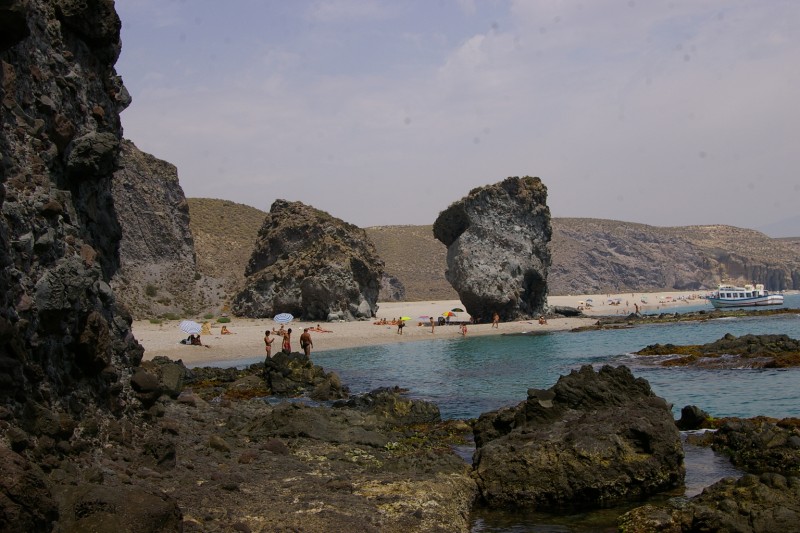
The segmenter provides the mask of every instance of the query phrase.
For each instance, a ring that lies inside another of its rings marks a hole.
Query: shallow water
[[[550,388],[560,376],[582,365],[627,364],[636,376],[648,379],[655,393],[672,403],[676,416],[684,405],[697,405],[717,417],[766,415],[775,417],[800,416],[800,373],[797,369],[779,370],[732,369],[728,370],[706,370],[675,367],[667,368],[648,365],[628,354],[650,344],[659,343],[687,344],[712,342],[729,333],[739,336],[745,334],[785,333],[797,337],[800,332],[800,315],[793,314],[761,318],[727,319],[636,327],[631,329],[525,335],[480,336],[321,352],[314,355],[315,362],[329,371],[336,371],[355,394],[365,392],[377,387],[398,385],[409,389],[411,397],[429,400],[438,404],[444,418],[473,418],[484,412],[523,401],[529,388]]]

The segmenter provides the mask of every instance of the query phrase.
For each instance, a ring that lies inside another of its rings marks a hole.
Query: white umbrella
[[[183,331],[188,334],[200,334],[202,328],[201,324],[194,321],[189,320],[185,320],[180,323],[179,328]]]
[[[284,324],[288,323],[292,321],[294,317],[289,313],[282,313],[275,315],[274,320],[274,321],[278,323]]]

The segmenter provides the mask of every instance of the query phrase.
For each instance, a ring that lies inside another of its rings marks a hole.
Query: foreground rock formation
[[[347,320],[375,317],[383,270],[383,264],[363,230],[302,203],[277,200],[273,204],[261,228],[256,246],[245,273],[247,277],[246,287],[235,297],[232,309],[236,315],[256,318],[271,317],[284,311],[308,320]]]
[[[619,523],[621,532],[647,533],[656,531],[675,533],[702,531],[713,532],[770,533],[777,531],[797,531],[800,518],[800,435],[797,419],[776,420],[764,417],[751,419],[727,419],[720,422],[717,432],[707,432],[693,438],[693,443],[709,445],[717,451],[729,456],[734,465],[749,472],[738,479],[726,478],[703,490],[701,494],[686,501],[671,501],[664,505],[647,505],[633,510],[621,517]]]
[[[131,100],[113,66],[120,52],[119,21],[111,2],[11,0],[0,5],[0,179],[2,183],[0,230],[0,423],[4,438],[0,440],[0,468],[4,473],[0,491],[0,531],[49,531],[60,516],[59,493],[45,476],[62,467],[73,472],[71,479],[96,480],[102,470],[95,464],[95,476],[80,473],[70,459],[74,454],[102,449],[101,442],[111,433],[123,433],[115,418],[126,413],[134,402],[128,383],[131,370],[141,360],[142,350],[130,334],[130,317],[118,310],[109,283],[119,266],[117,251],[121,232],[110,187],[121,140],[120,112]],[[141,501],[154,497],[174,512],[169,497],[149,494],[145,489],[135,492]]]
[[[548,390],[529,390],[527,401],[516,406],[481,415],[475,426],[476,452],[474,458],[475,473],[483,500],[491,507],[511,506],[544,509],[577,506],[600,506],[626,499],[649,495],[679,486],[684,478],[683,452],[678,431],[666,402],[653,394],[646,380],[633,377],[628,368],[604,366],[599,372],[585,366],[561,378]]]
[[[458,294],[468,313],[482,322],[490,321],[493,313],[498,313],[502,320],[513,320],[541,314],[546,306],[548,269],[550,265],[550,254],[548,246],[551,236],[550,213],[546,203],[547,189],[538,177],[510,177],[497,184],[475,189],[466,197],[456,202],[440,213],[433,227],[434,236],[448,247],[446,277]]]

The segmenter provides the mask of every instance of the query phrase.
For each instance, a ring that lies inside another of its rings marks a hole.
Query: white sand
[[[134,337],[145,347],[144,359],[163,356],[192,365],[220,361],[233,361],[264,356],[264,330],[278,326],[271,320],[234,318],[227,326],[234,334],[220,335],[220,324],[211,323],[212,335],[202,335],[201,340],[208,348],[178,344],[186,336],[178,327],[179,321],[165,321],[160,324],[153,324],[148,321],[134,321],[133,326]],[[453,308],[465,308],[458,300],[444,301],[406,302],[387,302],[379,304],[378,318],[411,317],[401,335],[397,334],[397,327],[374,325],[372,321],[332,323],[320,323],[321,328],[333,331],[329,333],[310,332],[314,346],[312,352],[317,351],[455,337],[462,335],[458,326],[436,326],[432,334],[428,320],[419,317],[432,315],[436,317]],[[639,304],[639,311],[665,310],[685,303],[677,298],[691,296],[690,292],[647,293],[562,296],[550,296],[548,304],[577,307],[580,302],[591,304],[583,311],[589,316],[603,316],[635,312],[634,303]],[[490,335],[536,331],[568,330],[576,327],[593,324],[596,320],[592,318],[549,319],[547,325],[541,325],[536,321],[501,322],[498,328],[492,328],[490,324],[469,325],[467,335]],[[292,350],[299,350],[299,337],[304,328],[317,326],[317,322],[294,321],[287,326],[292,328]],[[618,306],[608,304],[609,298],[620,298],[622,303]],[[273,342],[273,354],[280,350],[280,337]],[[468,313],[457,313],[456,320],[469,319]]]

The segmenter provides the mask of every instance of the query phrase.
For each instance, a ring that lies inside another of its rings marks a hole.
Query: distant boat
[[[720,285],[717,291],[711,294],[708,299],[715,308],[757,306],[781,305],[785,302],[782,294],[771,294],[765,290],[763,284],[757,284],[754,286],[749,284],[742,287],[738,287],[730,285]]]

